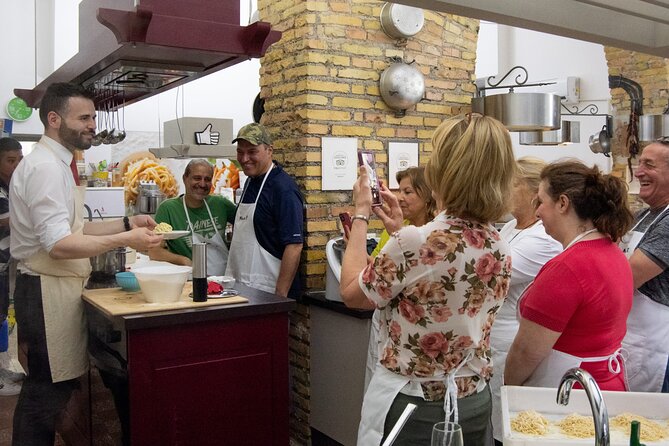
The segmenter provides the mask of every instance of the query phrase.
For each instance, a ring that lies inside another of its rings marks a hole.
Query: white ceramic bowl
[[[207,281],[215,282],[221,285],[225,289],[233,289],[235,285],[236,281],[232,276],[209,276]]]
[[[163,266],[151,266],[135,268],[133,270],[146,301],[150,303],[169,303],[178,301],[182,293],[183,289],[188,277],[192,270],[191,266],[168,265]]]

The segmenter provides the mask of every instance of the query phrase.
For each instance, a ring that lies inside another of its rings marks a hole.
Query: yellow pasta
[[[511,426],[512,430],[525,434],[541,436],[547,434],[549,429],[549,423],[547,419],[535,411],[529,410],[531,411],[524,411],[517,414],[511,421]]]
[[[126,204],[135,204],[139,191],[139,185],[141,181],[154,181],[167,198],[178,195],[178,186],[172,173],[166,166],[159,164],[154,160],[149,158],[144,158],[129,165],[126,173],[124,176],[124,183]]]
[[[157,224],[153,231],[156,233],[165,233],[172,232],[173,228],[171,225],[165,222],[162,222]]]
[[[618,415],[610,420],[611,427],[625,431],[628,437],[631,429],[631,422],[635,420],[640,422],[641,438],[642,441],[657,441],[669,437],[669,431],[658,423],[641,416],[630,413],[623,413]]]
[[[595,433],[594,422],[592,416],[588,417],[574,413],[572,413],[560,421],[558,425],[561,431],[566,435],[579,438],[585,438],[594,437]]]

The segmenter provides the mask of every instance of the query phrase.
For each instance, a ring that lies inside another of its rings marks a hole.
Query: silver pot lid
[[[509,131],[536,131],[555,130],[560,128],[560,96],[547,93],[509,93],[476,98],[472,98],[472,111],[484,115],[494,117],[504,124]]]
[[[381,75],[380,80],[380,93],[385,103],[391,108],[402,111],[411,107],[420,101],[423,97],[425,90],[425,83],[423,74],[416,68],[410,65],[400,62],[391,64]]]
[[[652,142],[662,137],[669,136],[669,114],[657,114],[655,115],[643,115],[639,117],[639,142]]]
[[[519,143],[522,145],[555,145],[580,142],[580,121],[561,121],[561,129],[556,130],[525,132],[519,132]]]

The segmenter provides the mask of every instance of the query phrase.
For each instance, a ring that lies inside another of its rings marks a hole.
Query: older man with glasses
[[[640,183],[639,196],[649,207],[640,212],[636,217],[636,225],[622,239],[621,246],[628,257],[633,272],[635,291],[633,307],[627,321],[628,329],[623,345],[629,354],[626,366],[630,390],[637,391],[669,393],[669,307],[669,138],[662,138],[645,147],[639,159],[639,165],[634,175]]]

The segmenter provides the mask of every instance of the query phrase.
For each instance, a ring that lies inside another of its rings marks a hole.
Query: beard
[[[86,150],[90,148],[92,144],[92,139],[90,140],[85,138],[85,133],[70,128],[65,124],[63,122],[58,130],[58,135],[64,146],[69,147],[75,148],[81,150]]]

